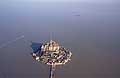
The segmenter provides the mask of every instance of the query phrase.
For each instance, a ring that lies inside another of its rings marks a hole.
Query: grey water
[[[55,74],[56,78],[120,78],[120,1],[116,0],[112,2],[106,1],[108,2],[89,2],[83,2],[43,2],[35,1],[37,2],[21,1],[7,0],[5,1],[1,0],[0,3],[0,45],[1,45],[18,37],[24,34],[24,38],[16,41],[16,42],[11,43],[6,46],[2,48],[0,48],[0,78],[48,78],[49,70],[49,66],[46,65],[40,62],[40,63],[34,61],[30,54],[33,51],[30,47],[30,42],[32,41],[37,42],[44,43],[50,40],[52,34],[52,39],[56,41],[61,45],[71,50],[73,55],[70,62],[69,62],[65,65],[61,66],[57,66]]]

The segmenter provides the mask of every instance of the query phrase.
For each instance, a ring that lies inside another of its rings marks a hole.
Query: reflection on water
[[[120,14],[119,3],[99,3],[101,4],[95,3],[66,3],[48,3],[32,2],[34,3],[26,2],[3,2],[3,5],[1,2],[0,9],[0,44],[4,44],[6,42],[10,40],[12,40],[21,35],[25,35],[25,38],[13,43],[8,45],[5,47],[0,49],[0,78],[47,78],[49,73],[48,66],[47,66],[42,63],[38,63],[33,60],[30,54],[32,50],[31,51],[30,45],[30,41],[41,42],[46,42],[50,40],[50,34],[53,33],[53,40],[57,41],[62,45],[68,48],[72,51],[73,55],[72,57],[72,61],[65,65],[66,66],[61,66],[57,68],[56,72],[56,76],[62,78],[102,78],[115,78],[120,77],[120,61],[119,63],[120,55],[120,34],[120,21],[119,23],[120,18]],[[79,15],[81,16],[76,16]]]

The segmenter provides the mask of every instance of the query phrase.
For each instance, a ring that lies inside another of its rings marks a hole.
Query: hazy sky
[[[120,2],[119,0],[6,0],[7,1],[23,1],[32,2],[30,1],[35,2],[35,1],[48,2],[72,2],[70,1],[74,2],[78,2],[76,1],[83,2]],[[3,0],[1,0],[3,1],[5,1]]]

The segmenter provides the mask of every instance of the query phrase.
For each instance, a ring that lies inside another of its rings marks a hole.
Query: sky
[[[120,2],[119,0],[6,0],[7,1],[19,1],[32,2]],[[3,1],[5,1],[3,0],[1,0]]]

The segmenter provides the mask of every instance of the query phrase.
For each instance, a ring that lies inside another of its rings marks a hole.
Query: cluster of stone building
[[[70,51],[61,46],[56,42],[51,40],[51,41],[47,43],[42,45],[41,49],[42,50],[35,53],[33,53],[32,56],[33,56],[35,60],[44,62],[45,63],[49,65],[53,65],[51,64],[57,65],[61,65],[67,63],[69,61],[72,54]]]

